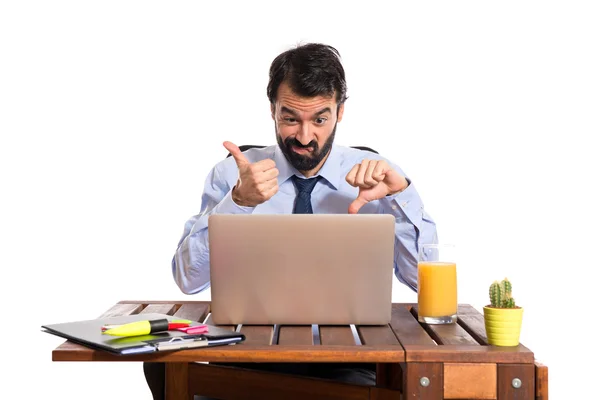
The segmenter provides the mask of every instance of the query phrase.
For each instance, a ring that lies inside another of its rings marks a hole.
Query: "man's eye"
[[[285,117],[284,120],[286,122],[291,123],[295,123],[296,121],[296,119],[294,118],[289,117]]]
[[[327,118],[318,118],[314,121],[319,125],[323,125],[327,120]]]

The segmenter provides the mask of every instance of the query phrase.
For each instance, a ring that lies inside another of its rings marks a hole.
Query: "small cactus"
[[[512,285],[509,280],[506,278],[500,282],[496,281],[492,283],[489,289],[489,293],[490,301],[491,306],[497,308],[516,308],[515,301],[512,297]]]
[[[512,293],[512,285],[508,279],[506,277],[503,281],[502,279],[501,283],[500,283],[504,289],[505,296],[510,297],[511,297]]]
[[[494,307],[499,307],[499,304],[500,306],[502,300],[501,287],[497,280],[490,286],[489,290],[490,304]]]
[[[511,297],[509,298],[504,300],[503,307],[504,308],[515,308],[515,302],[513,298]]]

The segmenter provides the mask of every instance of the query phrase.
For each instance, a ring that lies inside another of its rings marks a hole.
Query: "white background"
[[[256,2],[54,1],[6,1],[0,7],[0,127],[1,231],[2,361],[9,374],[3,373],[2,398],[95,399],[150,399],[139,363],[52,363],[51,351],[63,341],[40,331],[40,325],[96,317],[120,299],[188,299],[173,283],[170,262],[185,221],[199,210],[202,185],[211,166],[225,156],[222,140],[243,144],[274,144],[274,134],[266,92],[268,66],[276,55],[300,42],[319,41],[338,47],[344,61],[349,89],[344,121],[338,126],[338,144],[371,146],[400,165],[413,180],[437,226],[441,241],[459,246],[459,301],[481,308],[487,301],[487,287],[494,279],[511,278],[517,303],[526,308],[521,339],[550,370],[551,399],[587,399],[596,379],[592,374],[596,347],[589,321],[598,313],[595,306],[599,212],[597,138],[600,134],[600,12],[595,2],[566,1],[444,2],[392,5],[373,1],[354,6],[339,2]],[[395,282],[394,301],[416,301],[416,295]],[[209,292],[192,298],[207,299]]]

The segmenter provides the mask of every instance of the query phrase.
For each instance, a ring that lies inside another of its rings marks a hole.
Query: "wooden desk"
[[[522,345],[506,348],[487,345],[482,314],[469,305],[460,305],[458,323],[450,325],[421,325],[416,319],[415,304],[393,304],[392,322],[387,326],[228,326],[227,329],[238,329],[246,335],[245,343],[228,346],[130,356],[118,356],[84,347],[67,341],[52,352],[53,361],[145,361],[166,363],[167,399],[191,399],[193,394],[236,399],[253,398],[258,394],[263,398],[281,398],[285,396],[286,400],[310,398],[329,399],[420,399],[428,400],[449,399],[548,400],[548,375],[547,367],[535,361],[533,352]],[[343,383],[220,366],[198,362],[358,362],[377,363],[377,383],[375,387],[351,385]],[[178,301],[122,301],[107,310],[101,317],[146,313],[162,313],[211,324],[210,302]]]

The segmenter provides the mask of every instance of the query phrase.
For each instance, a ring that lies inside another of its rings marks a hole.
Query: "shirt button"
[[[407,202],[403,202],[401,206],[404,208],[406,207],[408,203]]]
[[[397,208],[397,206],[396,205],[392,205],[391,209],[392,208],[394,210],[398,209]]]

